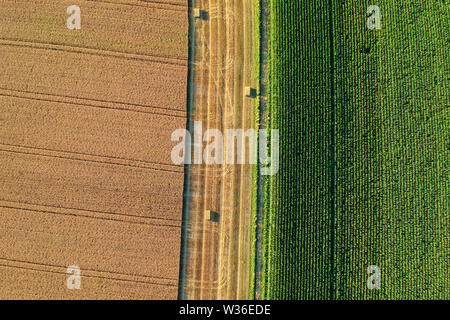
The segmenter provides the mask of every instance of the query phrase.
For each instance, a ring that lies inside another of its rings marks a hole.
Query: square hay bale
[[[256,89],[252,88],[248,86],[246,87],[245,88],[245,93],[246,97],[248,97],[252,98],[256,97]]]
[[[201,10],[198,8],[194,8],[193,10],[194,18],[199,19],[203,18],[202,17],[202,10]]]
[[[206,210],[205,213],[206,218],[208,221],[217,222],[219,221],[219,214],[210,210]]]

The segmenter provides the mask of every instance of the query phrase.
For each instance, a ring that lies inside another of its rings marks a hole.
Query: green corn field
[[[450,220],[448,182],[450,137],[449,116],[449,19],[450,7],[448,1],[422,0],[345,0],[341,1],[271,0],[268,126],[280,132],[280,168],[278,174],[266,179],[264,202],[265,209],[262,296],[266,299],[450,299]],[[369,29],[366,23],[370,15],[367,10],[372,4],[381,8],[381,29]],[[381,276],[380,288],[368,288],[368,266],[378,266]]]

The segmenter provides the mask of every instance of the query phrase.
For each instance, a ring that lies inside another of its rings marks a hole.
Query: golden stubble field
[[[177,299],[180,247],[184,167],[173,165],[170,157],[172,145],[170,138],[172,131],[186,126],[186,94],[188,42],[187,2],[183,0],[162,1],[158,3],[130,0],[76,1],[81,10],[82,30],[70,30],[66,28],[67,9],[74,1],[41,0],[37,1],[0,0],[0,198],[0,299],[102,299]],[[81,290],[70,290],[66,287],[67,269],[71,264],[81,268]]]
[[[189,195],[186,208],[185,218],[186,231],[183,238],[182,265],[180,288],[180,297],[187,299],[249,299],[252,295],[253,272],[252,267],[252,229],[255,209],[253,182],[255,178],[255,166],[250,164],[238,165],[231,164],[217,165],[190,165],[187,195]],[[245,86],[257,87],[257,82],[254,77],[256,64],[254,52],[259,49],[254,41],[254,23],[255,9],[253,1],[194,0],[192,5],[206,13],[207,18],[193,20],[194,29],[191,35],[194,39],[193,48],[192,89],[190,105],[190,123],[197,121],[202,123],[203,130],[218,129],[222,132],[227,129],[246,129],[255,128],[255,110],[257,99],[245,97]],[[209,221],[205,213],[207,209],[219,214],[219,221]],[[224,143],[224,149],[233,148]]]

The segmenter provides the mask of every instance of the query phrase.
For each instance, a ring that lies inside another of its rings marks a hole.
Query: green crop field
[[[449,20],[450,6],[448,1],[424,0],[343,0],[339,1],[271,0],[269,97],[267,124],[272,129],[278,129],[280,134],[280,168],[278,174],[267,179],[265,186],[264,248],[262,294],[264,299],[450,299],[450,219],[448,181],[450,131],[449,122]],[[381,8],[381,29],[369,30],[366,24],[370,4]],[[380,267],[380,289],[369,289],[367,268],[372,265]]]

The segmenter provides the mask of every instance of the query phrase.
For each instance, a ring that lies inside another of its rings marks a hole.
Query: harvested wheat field
[[[178,289],[184,168],[171,162],[171,135],[174,130],[186,127],[186,104],[188,37],[188,10],[186,1],[178,0],[157,3],[131,0],[76,1],[81,10],[81,30],[70,30],[66,27],[67,9],[74,1],[41,0],[37,1],[0,0],[0,161],[0,299],[177,299]],[[79,266],[81,273],[81,289],[68,289],[68,266]]]
[[[252,263],[254,254],[254,218],[256,194],[253,184],[256,174],[255,165],[247,164],[238,165],[230,164],[191,164],[187,178],[184,219],[187,230],[183,233],[182,258],[182,266],[180,276],[180,299],[249,299],[253,298],[254,267]],[[192,7],[201,10],[203,17],[191,16],[191,53],[192,59],[189,100],[189,126],[192,128],[194,122],[201,122],[204,131],[210,129],[224,130],[257,128],[257,120],[255,116],[256,99],[245,97],[245,86],[256,87],[258,82],[254,69],[257,63],[258,47],[256,30],[260,27],[255,21],[255,17],[258,13],[258,1],[223,1],[219,0],[203,1],[192,1]],[[207,215],[210,210],[219,216],[217,220],[211,220]],[[235,148],[224,142],[224,149]]]

